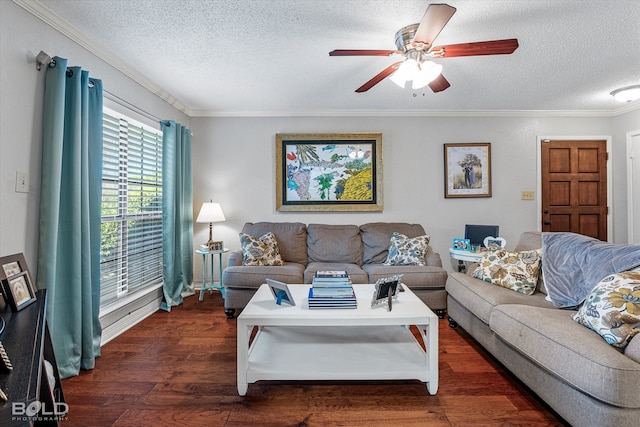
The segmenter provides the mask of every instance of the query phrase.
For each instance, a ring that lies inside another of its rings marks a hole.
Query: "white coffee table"
[[[237,318],[237,382],[239,395],[245,396],[249,384],[261,380],[372,380],[415,379],[425,382],[429,394],[436,394],[438,387],[438,317],[407,287],[393,303],[392,311],[387,311],[387,304],[371,307],[374,284],[353,285],[358,302],[358,309],[308,309],[308,297],[309,285],[288,285],[297,306],[277,305],[267,285],[262,285]],[[418,329],[426,351],[422,347],[408,327],[414,324]],[[256,325],[259,329],[250,344],[250,335]]]

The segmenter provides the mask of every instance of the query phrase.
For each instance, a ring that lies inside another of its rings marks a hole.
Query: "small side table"
[[[482,257],[482,252],[474,252],[457,250],[450,248],[449,250],[451,258],[458,260],[458,272],[466,272],[466,266],[464,262],[477,262],[481,261]]]
[[[202,255],[202,283],[200,291],[199,300],[203,301],[204,291],[216,289],[220,292],[224,300],[225,297],[225,293],[222,281],[222,274],[223,270],[222,255],[230,250],[225,248],[223,249],[210,251],[197,249],[194,253]],[[220,279],[217,283],[214,279],[215,275],[214,262],[214,258],[217,254],[218,260],[218,268]],[[210,256],[210,273],[211,277],[210,281],[207,281],[207,273],[206,268],[207,264],[206,260],[207,256]]]

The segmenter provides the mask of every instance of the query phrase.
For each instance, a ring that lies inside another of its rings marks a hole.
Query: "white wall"
[[[172,119],[188,125],[187,117],[106,63],[10,1],[0,1],[0,256],[21,252],[25,255],[31,271],[35,276],[37,263],[41,151],[42,105],[45,71],[36,71],[35,57],[41,49],[52,56],[67,58],[69,65],[78,65],[88,70],[92,76],[103,80],[104,89],[148,112],[163,119]],[[29,193],[15,193],[16,171],[26,172],[30,179]]]
[[[626,133],[640,130],[640,110],[636,110],[631,112],[617,116],[612,119],[613,137],[613,179],[613,187],[614,197],[617,202],[614,220],[616,224],[615,237],[617,242],[625,242],[628,240],[627,197],[627,168],[626,145]],[[636,198],[640,198],[640,188],[636,187],[634,191]]]
[[[447,251],[452,238],[462,236],[466,223],[497,224],[509,247],[513,247],[522,231],[538,229],[536,201],[522,201],[519,194],[523,190],[537,190],[537,135],[572,136],[612,135],[611,118],[538,116],[522,117],[513,115],[502,117],[304,117],[238,118],[192,118],[191,127],[193,131],[194,207],[196,214],[201,203],[211,198],[222,204],[227,221],[214,226],[214,239],[221,239],[229,249],[239,249],[238,233],[245,221],[298,221],[306,223],[355,224],[376,221],[403,221],[421,223],[430,235],[433,248],[440,253],[447,268],[453,270]],[[307,212],[278,212],[275,208],[275,134],[290,132],[383,132],[384,211],[380,213],[352,212],[311,213]],[[491,142],[493,197],[485,198],[444,199],[443,143]],[[616,223],[626,222],[626,208],[616,191],[614,202]],[[194,242],[198,244],[207,241],[209,228],[204,224],[196,224]],[[616,240],[625,241],[626,233],[616,233]],[[200,273],[200,260],[196,260],[195,275]],[[624,146],[624,137],[614,144]]]

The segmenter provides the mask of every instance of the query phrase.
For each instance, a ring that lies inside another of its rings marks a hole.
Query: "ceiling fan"
[[[412,80],[412,89],[418,89],[427,85],[436,93],[446,89],[451,85],[441,73],[443,66],[428,59],[468,56],[511,54],[519,47],[517,38],[437,46],[433,46],[434,41],[456,11],[454,7],[444,4],[430,4],[427,8],[420,24],[412,24],[399,29],[395,36],[397,50],[359,50],[339,49],[329,52],[330,56],[402,56],[406,58],[389,66],[356,90],[357,93],[366,92],[387,77],[403,88],[408,80]]]

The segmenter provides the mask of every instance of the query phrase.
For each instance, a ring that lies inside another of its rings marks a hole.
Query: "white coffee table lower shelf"
[[[238,393],[245,396],[249,384],[261,380],[372,380],[415,379],[425,382],[429,393],[436,394],[438,386],[438,317],[409,290],[401,293],[391,312],[386,311],[386,306],[371,308],[370,303],[373,292],[373,285],[354,285],[358,302],[358,309],[309,310],[305,297],[310,285],[289,285],[297,306],[277,306],[268,289],[263,285],[238,318]],[[416,324],[426,349],[424,350],[408,327]],[[255,325],[259,327],[258,331],[249,347],[249,337]]]

